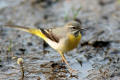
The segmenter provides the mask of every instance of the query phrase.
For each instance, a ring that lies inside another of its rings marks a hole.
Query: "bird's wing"
[[[40,29],[43,34],[48,38],[53,41],[57,43],[61,40],[60,39],[66,36],[66,31],[65,33],[66,30],[62,27],[58,28],[54,28],[46,29]]]

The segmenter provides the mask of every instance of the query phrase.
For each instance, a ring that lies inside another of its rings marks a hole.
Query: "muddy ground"
[[[78,71],[78,73],[76,74],[70,74],[67,69],[65,64],[61,62],[61,58],[59,54],[54,50],[45,44],[43,40],[39,38],[28,33],[9,28],[2,26],[0,26],[0,80],[16,80],[21,79],[21,76],[20,65],[17,64],[17,59],[19,58],[23,58],[24,62],[23,64],[24,68],[24,80],[120,80],[120,0],[0,0],[0,25],[5,24],[14,24],[23,26],[34,27],[39,28],[39,27],[43,28],[47,28],[63,26],[66,23],[74,19],[80,20],[83,28],[87,28],[87,29],[83,34],[82,40],[77,49],[75,49],[72,51],[66,54],[65,55],[69,63],[72,68]]]

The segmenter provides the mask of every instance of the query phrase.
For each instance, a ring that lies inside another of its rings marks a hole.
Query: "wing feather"
[[[48,38],[53,41],[57,43],[59,42],[59,37],[54,34],[51,29],[40,29],[43,34]]]

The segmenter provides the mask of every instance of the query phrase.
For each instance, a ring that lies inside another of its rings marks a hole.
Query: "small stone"
[[[30,42],[27,43],[28,46],[32,46],[33,44]]]

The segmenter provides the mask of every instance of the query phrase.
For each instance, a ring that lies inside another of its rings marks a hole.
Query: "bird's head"
[[[74,34],[76,36],[81,33],[83,33],[81,32],[85,29],[82,29],[81,24],[79,22],[75,21],[70,21],[72,22],[68,22],[64,27],[66,27],[70,33]]]

